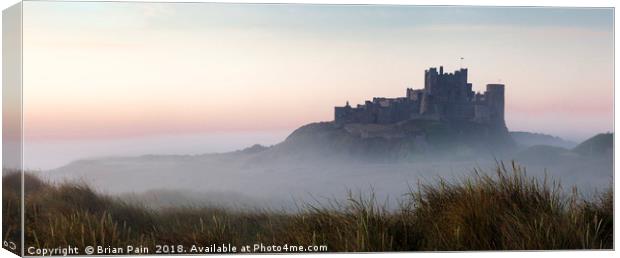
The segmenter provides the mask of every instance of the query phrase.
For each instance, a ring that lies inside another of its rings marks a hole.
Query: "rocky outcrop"
[[[277,153],[282,155],[312,157],[312,156],[362,159],[367,161],[396,160],[424,158],[465,158],[481,154],[487,154],[498,155],[507,150],[511,150],[515,145],[508,132],[491,128],[485,125],[472,122],[451,123],[432,120],[409,120],[392,124],[361,124],[357,123],[341,124],[330,122],[312,123],[301,127],[296,130],[283,142],[269,149],[268,152]]]

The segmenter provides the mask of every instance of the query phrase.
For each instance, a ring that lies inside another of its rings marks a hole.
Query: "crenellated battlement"
[[[472,84],[468,82],[468,70],[463,68],[452,73],[444,73],[442,65],[438,68],[425,69],[425,81],[423,89],[417,89],[407,88],[405,96],[397,98],[390,98],[376,97],[371,100],[352,108],[348,103],[342,107],[335,107],[335,123],[364,123],[387,124],[416,119],[427,119],[445,121],[469,121],[486,124],[505,129],[504,112],[504,96],[505,86],[501,84],[488,84],[485,92],[477,93],[472,90]]]

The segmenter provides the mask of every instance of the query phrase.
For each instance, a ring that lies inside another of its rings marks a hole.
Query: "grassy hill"
[[[535,145],[518,152],[515,158],[520,161],[525,161],[529,164],[557,164],[561,163],[568,164],[576,162],[578,163],[589,162],[600,163],[600,159],[611,159],[613,150],[613,133],[606,133],[604,134],[598,134],[584,141],[571,149],[556,146],[544,145]]]
[[[517,144],[522,147],[529,147],[539,145],[544,145],[560,147],[565,148],[574,148],[577,144],[577,143],[554,136],[546,134],[518,131],[509,132],[510,134]]]
[[[606,154],[611,154],[613,150],[613,133],[603,133],[594,136],[586,140],[575,147],[573,151],[582,155],[591,156],[598,156]]]
[[[526,177],[524,169],[514,164],[508,167],[500,163],[494,173],[487,174],[480,170],[459,182],[449,183],[441,179],[433,184],[420,184],[418,190],[404,193],[400,207],[390,208],[377,201],[371,192],[363,196],[352,194],[348,200],[335,200],[327,204],[300,204],[299,211],[291,213],[269,210],[240,211],[231,209],[190,207],[155,210],[128,203],[115,197],[98,194],[84,184],[48,184],[31,175],[26,176],[25,234],[26,246],[53,247],[71,245],[82,248],[88,245],[118,246],[143,245],[152,248],[156,244],[193,245],[215,244],[252,245],[256,243],[299,246],[326,245],[329,252],[353,251],[482,250],[608,249],[613,248],[613,203],[612,192],[608,191],[593,199],[582,199],[576,194],[569,196],[562,194],[559,185]],[[10,174],[3,177],[3,236],[15,235],[19,212],[14,205],[18,200],[18,174]]]

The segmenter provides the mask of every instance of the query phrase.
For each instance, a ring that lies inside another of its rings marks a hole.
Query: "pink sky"
[[[481,92],[487,83],[506,83],[506,119],[510,129],[548,133],[571,139],[581,140],[593,134],[613,130],[613,31],[606,19],[612,12],[582,9],[560,14],[551,10],[479,10],[475,8],[429,9],[352,8],[304,7],[217,6],[206,4],[149,4],[42,2],[26,2],[24,12],[24,118],[26,138],[35,141],[120,138],[166,134],[198,134],[228,131],[251,131],[292,130],[306,123],[332,120],[334,106],[349,101],[356,104],[376,96],[394,97],[403,95],[407,87],[422,88],[423,71],[429,67],[443,65],[449,71],[459,68],[458,58],[463,56],[475,89]],[[433,21],[409,19],[421,11],[435,14]],[[340,18],[332,27],[323,20]],[[491,15],[501,11],[508,14],[496,17]],[[486,14],[490,20],[476,21]]]

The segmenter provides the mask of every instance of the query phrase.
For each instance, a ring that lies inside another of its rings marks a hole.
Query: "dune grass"
[[[613,194],[611,189],[593,198],[581,199],[575,189],[571,195],[563,194],[560,185],[549,180],[540,181],[525,174],[525,169],[513,163],[507,167],[500,163],[493,174],[477,170],[469,177],[457,182],[438,181],[433,184],[422,184],[405,195],[398,208],[390,210],[371,195],[364,197],[351,194],[348,200],[326,204],[302,204],[296,214],[265,210],[243,211],[204,207],[200,208],[173,208],[153,210],[96,193],[84,184],[48,184],[26,173],[25,224],[25,246],[52,247],[71,245],[82,248],[89,245],[117,246],[140,245],[152,247],[156,244],[208,245],[213,244],[251,245],[261,243],[268,245],[327,245],[328,252],[351,251],[359,252],[435,250],[523,250],[576,249],[613,249]],[[17,195],[13,194],[18,173],[3,177],[3,201],[4,215],[16,214]],[[7,220],[4,224],[4,237],[12,233],[14,221]]]

